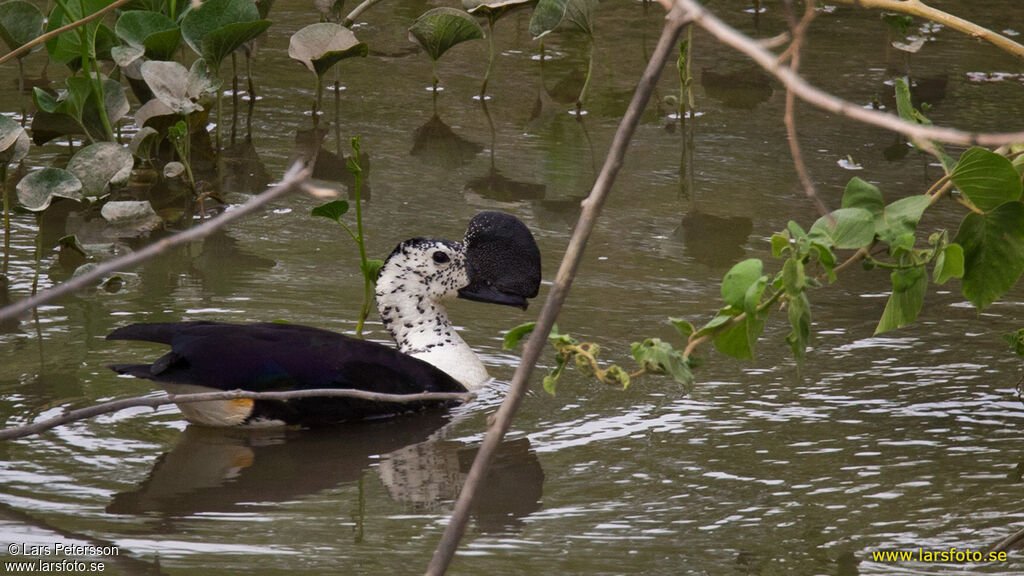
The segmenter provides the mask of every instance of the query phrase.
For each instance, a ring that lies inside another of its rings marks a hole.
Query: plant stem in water
[[[488,63],[484,78],[482,83],[480,95],[481,100],[483,100],[486,93],[486,91],[493,65],[494,59],[494,18],[488,18],[488,30],[489,52],[489,56]]]
[[[589,84],[591,78],[594,60],[594,43],[592,37],[589,42],[589,53],[587,73],[584,84],[580,92],[576,102],[578,117],[581,115],[583,103]]]

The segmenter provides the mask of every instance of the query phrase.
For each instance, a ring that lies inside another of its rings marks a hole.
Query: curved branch
[[[0,322],[17,316],[56,298],[86,287],[108,275],[137,265],[173,247],[204,238],[231,222],[251,213],[268,203],[296,188],[304,187],[313,169],[296,162],[288,170],[279,184],[254,197],[244,204],[224,212],[202,224],[153,243],[142,249],[101,263],[91,270],[34,296],[20,300],[0,309]]]
[[[315,397],[338,397],[353,398],[371,401],[403,404],[425,401],[457,400],[468,401],[476,396],[472,393],[444,393],[384,394],[352,389],[311,389],[274,392],[254,392],[242,390],[202,393],[180,394],[170,394],[154,397],[134,397],[112,401],[70,411],[58,416],[23,426],[0,430],[0,440],[13,439],[37,434],[64,424],[87,419],[133,407],[150,407],[155,408],[165,405],[221,400],[247,399],[260,400],[288,400]]]
[[[927,5],[919,0],[835,0],[839,3],[899,12],[924,18],[944,25],[976,38],[984,40],[1003,50],[1020,58],[1024,58],[1024,46],[1000,34],[972,22]]]
[[[885,129],[897,132],[913,138],[934,140],[954,144],[992,147],[1024,141],[1024,131],[1012,133],[985,133],[969,132],[955,129],[921,125],[904,121],[894,115],[867,109],[837,97],[813,86],[789,68],[779,63],[777,56],[764,48],[757,42],[724,23],[694,0],[658,0],[667,7],[679,6],[687,16],[723,43],[745,54],[774,76],[798,97],[807,102],[824,110]]]
[[[427,576],[439,576],[445,573],[465,532],[474,499],[502,440],[511,426],[514,416],[529,387],[529,378],[545,346],[548,335],[566,299],[590,235],[621,165],[629,143],[663,68],[676,49],[676,41],[683,26],[689,21],[679,9],[670,12],[654,52],[638,84],[628,108],[618,127],[601,171],[589,195],[582,203],[582,211],[552,287],[548,295],[535,327],[525,346],[522,358],[513,377],[509,392],[490,425],[457,500],[451,518],[426,570]]]
[[[63,33],[81,26],[103,16],[109,12],[134,0],[118,0],[92,14],[74,22],[68,24],[37,37],[0,58],[0,65],[13,58],[17,57],[23,53],[28,52],[31,48]]]

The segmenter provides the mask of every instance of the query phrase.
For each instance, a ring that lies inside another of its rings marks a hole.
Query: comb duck
[[[386,259],[376,284],[376,303],[382,320],[399,349],[311,327],[276,323],[236,324],[213,322],[134,323],[109,333],[107,340],[139,340],[169,345],[171,350],[151,364],[116,364],[109,367],[118,373],[153,380],[172,393],[206,392],[239,389],[258,392],[323,388],[343,388],[393,394],[428,392],[462,392],[480,387],[489,377],[483,363],[453,328],[443,302],[456,298],[527,308],[527,299],[537,296],[540,282],[540,252],[528,228],[514,216],[489,210],[472,218],[463,242],[414,237],[399,244]],[[315,426],[345,421],[388,416],[443,403],[396,404],[355,399],[326,397],[278,401],[241,399],[178,404],[183,416],[192,423],[210,426],[265,425],[272,424]]]

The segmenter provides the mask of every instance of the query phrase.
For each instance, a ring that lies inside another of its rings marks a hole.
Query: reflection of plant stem
[[[7,166],[5,161],[0,168],[0,192],[2,192],[2,200],[4,208],[4,251],[2,269],[0,269],[0,277],[6,277],[8,269],[10,252],[10,199],[6,181],[7,173]]]
[[[217,96],[216,100],[217,112],[216,137],[216,148],[219,152],[221,148],[221,126],[223,117],[222,110],[222,91],[218,86],[217,91]]]
[[[488,64],[482,84],[480,94],[481,101],[484,99],[494,61],[494,22],[495,18],[489,17],[487,22],[488,26],[489,55]]]
[[[35,267],[31,293],[32,296],[35,296],[37,292],[41,263],[42,242],[43,228],[43,212],[37,212],[37,231],[35,251]]]
[[[576,102],[577,112],[577,116],[581,117],[583,103],[589,84],[591,78],[594,60],[594,43],[591,37],[588,42],[589,46],[589,52],[587,73],[584,84],[579,94]]]
[[[250,99],[255,101],[256,97],[253,76],[251,63],[252,59],[250,51],[245,51],[246,63],[247,87]]]
[[[313,112],[313,123],[315,127],[318,123],[320,109],[322,101],[323,81],[322,75],[317,75],[316,91]]]

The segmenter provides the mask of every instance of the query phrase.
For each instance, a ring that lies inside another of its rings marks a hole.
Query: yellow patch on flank
[[[254,399],[242,398],[237,399],[233,399],[230,401],[236,409],[248,410],[252,409],[254,403]]]

